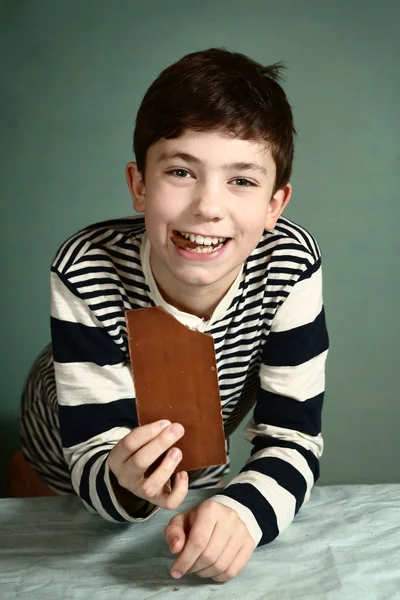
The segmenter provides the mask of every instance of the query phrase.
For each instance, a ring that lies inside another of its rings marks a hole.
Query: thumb
[[[184,528],[185,520],[185,512],[175,516],[170,522],[164,531],[169,548],[172,553],[175,554],[179,552],[183,549],[186,540],[186,536]]]

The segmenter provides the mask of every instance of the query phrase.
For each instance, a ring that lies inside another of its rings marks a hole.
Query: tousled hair
[[[203,132],[218,131],[246,140],[267,143],[276,165],[276,176],[274,191],[285,186],[290,181],[294,152],[294,138],[296,134],[291,107],[284,91],[279,83],[285,65],[278,63],[268,66],[263,66],[243,54],[231,52],[223,48],[211,48],[188,54],[162,71],[150,86],[145,94],[138,110],[133,139],[133,147],[138,169],[144,179],[147,151],[151,145],[161,139],[175,139],[188,130]]]

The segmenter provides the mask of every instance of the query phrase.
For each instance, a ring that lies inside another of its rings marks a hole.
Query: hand
[[[184,435],[184,427],[178,423],[172,424],[168,421],[159,421],[146,425],[137,427],[116,444],[109,454],[108,461],[109,467],[116,477],[119,485],[128,490],[137,497],[148,501],[163,508],[172,510],[178,507],[186,496],[188,489],[188,477],[187,472],[183,471],[176,474],[173,487],[171,490],[170,478],[182,458],[182,452],[177,448],[172,448],[163,459],[160,465],[154,463],[179,439]]]
[[[172,553],[182,552],[172,566],[171,571],[172,577],[178,578],[188,572],[193,573],[203,578],[210,578],[217,582],[224,582],[235,577],[245,567],[255,548],[255,544],[245,524],[240,518],[236,511],[209,498],[197,506],[173,517],[165,530],[166,539]]]

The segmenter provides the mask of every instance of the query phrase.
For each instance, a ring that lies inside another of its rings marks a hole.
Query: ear
[[[270,200],[267,211],[267,218],[265,226],[265,230],[272,230],[275,226],[278,219],[287,205],[290,199],[292,192],[292,186],[288,183],[287,185],[280,189],[276,191]]]
[[[142,214],[145,210],[145,184],[142,175],[138,169],[136,162],[130,162],[126,165],[125,172],[126,178],[129,190],[133,200],[133,206],[135,211]]]

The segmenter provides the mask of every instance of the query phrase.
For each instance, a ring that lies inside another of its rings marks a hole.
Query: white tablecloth
[[[290,527],[272,544],[257,549],[246,567],[237,578],[224,584],[218,584],[190,574],[177,581],[170,578],[169,569],[173,560],[163,535],[163,529],[174,513],[160,510],[152,519],[139,525],[113,524],[87,512],[76,497],[0,500],[0,600],[23,598],[31,600],[112,600],[165,599],[206,600],[210,599],[321,600],[393,600],[400,599],[400,484],[387,485],[360,485],[316,487],[308,504],[303,507]],[[191,491],[179,510],[183,510],[214,494],[214,491]]]

